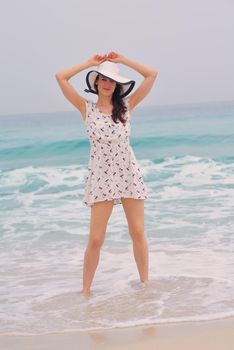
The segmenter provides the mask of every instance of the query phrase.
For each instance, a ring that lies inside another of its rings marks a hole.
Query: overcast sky
[[[84,61],[96,53],[103,54],[113,50],[119,52],[132,59],[156,68],[159,72],[155,85],[141,105],[162,105],[201,102],[234,100],[234,47],[233,43],[234,23],[233,17],[234,9],[234,0],[228,0],[122,0],[115,1],[107,0],[89,1],[73,0],[1,0],[0,23],[1,62],[0,67],[0,89],[1,95],[0,114],[64,111],[74,111],[75,107],[66,100],[59,89],[54,75],[57,71]],[[95,99],[95,96],[84,92],[86,70],[70,80],[80,94],[86,97]],[[131,68],[119,65],[121,74],[136,80],[138,84],[143,78]]]

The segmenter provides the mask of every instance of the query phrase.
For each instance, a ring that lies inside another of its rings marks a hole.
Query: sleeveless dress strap
[[[86,100],[85,98],[86,108],[86,116],[85,120],[86,124],[88,123],[92,114],[91,112],[93,108],[93,101],[91,100]]]
[[[127,97],[125,97],[124,100],[125,105],[127,108],[126,115],[128,121],[130,117],[130,115],[129,102],[129,98]]]

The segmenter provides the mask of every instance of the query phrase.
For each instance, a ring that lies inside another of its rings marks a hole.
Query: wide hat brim
[[[113,73],[108,75],[98,72],[100,71],[92,70],[86,75],[86,82],[89,89],[85,89],[86,92],[90,92],[96,94],[98,94],[98,92],[94,85],[97,75],[101,75],[121,85],[122,89],[122,92],[120,96],[122,98],[126,96],[131,92],[135,85],[135,81],[129,79]]]

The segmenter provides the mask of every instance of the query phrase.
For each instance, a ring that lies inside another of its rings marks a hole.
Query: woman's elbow
[[[151,74],[153,78],[156,78],[158,74],[158,71],[156,69],[152,69],[152,73]]]
[[[65,77],[63,72],[61,72],[59,71],[55,73],[55,76],[57,80],[66,80],[66,77]]]
[[[61,73],[60,72],[56,72],[55,74],[55,78],[58,80],[61,80],[62,78]]]

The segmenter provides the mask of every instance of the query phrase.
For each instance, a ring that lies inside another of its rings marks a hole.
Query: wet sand
[[[12,336],[4,335],[0,336],[0,350],[95,350],[103,349],[140,350],[153,350],[157,349],[162,350],[226,350],[234,350],[234,318],[228,318],[228,319],[212,321],[161,325],[108,330],[84,332],[56,333],[46,335],[26,336]]]

